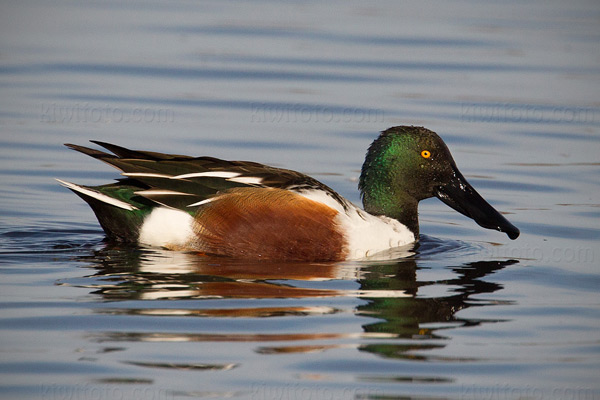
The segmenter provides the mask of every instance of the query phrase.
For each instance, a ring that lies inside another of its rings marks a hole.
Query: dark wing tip
[[[69,143],[65,143],[64,145],[69,148],[73,150],[77,151],[95,158],[100,158],[100,159],[109,157],[114,157],[114,156],[108,153],[99,150],[86,147]]]
[[[89,141],[100,146],[111,152],[117,156],[121,158],[134,158],[132,159],[140,158],[144,158],[143,155],[141,157],[138,151],[128,149],[124,147],[105,142],[100,141],[96,140],[91,140]]]

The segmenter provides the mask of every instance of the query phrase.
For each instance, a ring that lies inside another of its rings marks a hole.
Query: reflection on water
[[[88,334],[88,339],[94,342],[188,342],[219,343],[251,342],[255,352],[262,354],[312,353],[338,348],[353,348],[387,358],[428,359],[427,350],[445,347],[443,331],[457,327],[502,322],[498,320],[459,318],[455,313],[466,308],[511,303],[506,301],[476,299],[476,295],[497,292],[502,286],[489,280],[494,273],[518,261],[481,261],[458,265],[448,265],[445,270],[451,271],[451,278],[431,281],[418,281],[417,276],[421,255],[447,251],[434,240],[426,237],[414,250],[415,256],[391,262],[355,263],[249,263],[188,253],[109,246],[78,259],[94,272],[83,278],[61,280],[59,284],[90,288],[91,293],[115,305],[95,310],[96,314],[122,315],[165,319],[165,323],[155,322],[155,326],[166,327],[163,331],[128,330],[103,330]],[[266,318],[289,318],[339,314],[359,316],[362,324],[356,324],[353,331],[333,332],[307,331],[305,326],[296,331],[264,333],[260,321]],[[188,318],[192,317],[214,319],[244,319],[248,333],[226,329],[205,331],[189,330],[169,323],[169,318]],[[159,364],[150,365],[163,368],[208,369],[232,369],[237,363],[209,364]],[[433,297],[420,295],[426,287],[437,287],[441,294]],[[156,300],[150,303],[134,302],[138,307],[127,307],[128,300]],[[360,299],[359,304],[339,301],[345,299]],[[458,247],[452,242],[445,242],[446,247]],[[142,365],[136,361],[127,361],[132,365]],[[292,300],[289,304],[281,305],[285,299]],[[280,299],[276,306],[272,299]],[[252,300],[248,304],[240,299]]]

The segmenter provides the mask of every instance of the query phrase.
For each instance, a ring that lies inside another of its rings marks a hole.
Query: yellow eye
[[[421,156],[426,159],[430,157],[431,155],[430,151],[426,150],[424,150],[421,152]]]

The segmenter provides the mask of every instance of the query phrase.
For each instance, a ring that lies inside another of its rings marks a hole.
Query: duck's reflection
[[[480,279],[492,274],[496,271],[517,262],[513,259],[508,261],[480,261],[457,266],[447,267],[455,273],[455,278],[439,281],[417,282],[416,277],[416,263],[412,262],[409,268],[398,270],[394,273],[393,266],[385,266],[375,273],[371,274],[369,279],[361,281],[361,286],[368,289],[379,288],[383,289],[403,287],[415,295],[409,298],[371,299],[368,304],[358,307],[356,314],[377,317],[380,321],[362,326],[366,332],[380,332],[393,333],[405,338],[432,336],[434,331],[439,331],[448,326],[481,324],[482,320],[472,320],[457,318],[455,314],[465,308],[490,304],[470,298],[478,294],[494,292],[502,288],[498,284]],[[417,296],[419,288],[431,285],[440,285],[447,286],[452,293],[445,296],[424,298]],[[436,324],[435,328],[423,328],[430,324]]]
[[[93,339],[100,342],[152,341],[157,342],[257,342],[256,351],[264,354],[305,353],[343,347],[354,347],[386,357],[413,358],[411,350],[443,347],[443,330],[455,327],[497,322],[456,317],[456,313],[468,307],[489,305],[496,302],[479,300],[475,295],[494,292],[502,288],[498,284],[482,279],[517,261],[481,261],[442,268],[442,274],[451,278],[434,281],[418,280],[419,263],[425,263],[416,256],[393,262],[363,263],[294,263],[290,264],[256,263],[252,264],[179,252],[109,247],[83,258],[96,272],[81,281],[64,283],[94,288],[92,293],[115,302],[116,307],[102,308],[96,312],[156,317],[251,318],[317,316],[345,313],[353,316],[361,328],[353,332],[311,332],[309,320],[298,333],[287,329],[277,332],[257,332],[206,333],[199,331],[164,330],[157,332],[101,332],[93,335]],[[127,307],[120,307],[118,300],[159,300],[154,302],[127,302]],[[435,287],[439,295],[426,297],[419,293]]]

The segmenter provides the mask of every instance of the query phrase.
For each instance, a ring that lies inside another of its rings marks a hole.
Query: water
[[[0,397],[14,399],[183,399],[190,398],[327,399],[349,398],[600,399],[599,207],[600,59],[600,7],[594,2],[467,2],[436,2],[251,2],[17,2],[2,5],[0,15]],[[422,238],[412,257],[387,263],[271,264],[234,263],[177,253],[117,246],[107,243],[89,207],[54,181],[55,177],[92,186],[118,177],[115,170],[61,146],[96,139],[141,149],[259,161],[309,173],[358,203],[356,183],[365,150],[381,129],[400,124],[424,125],[444,137],[463,173],[481,193],[523,231],[514,243],[498,232],[484,230],[433,198],[421,205]]]

